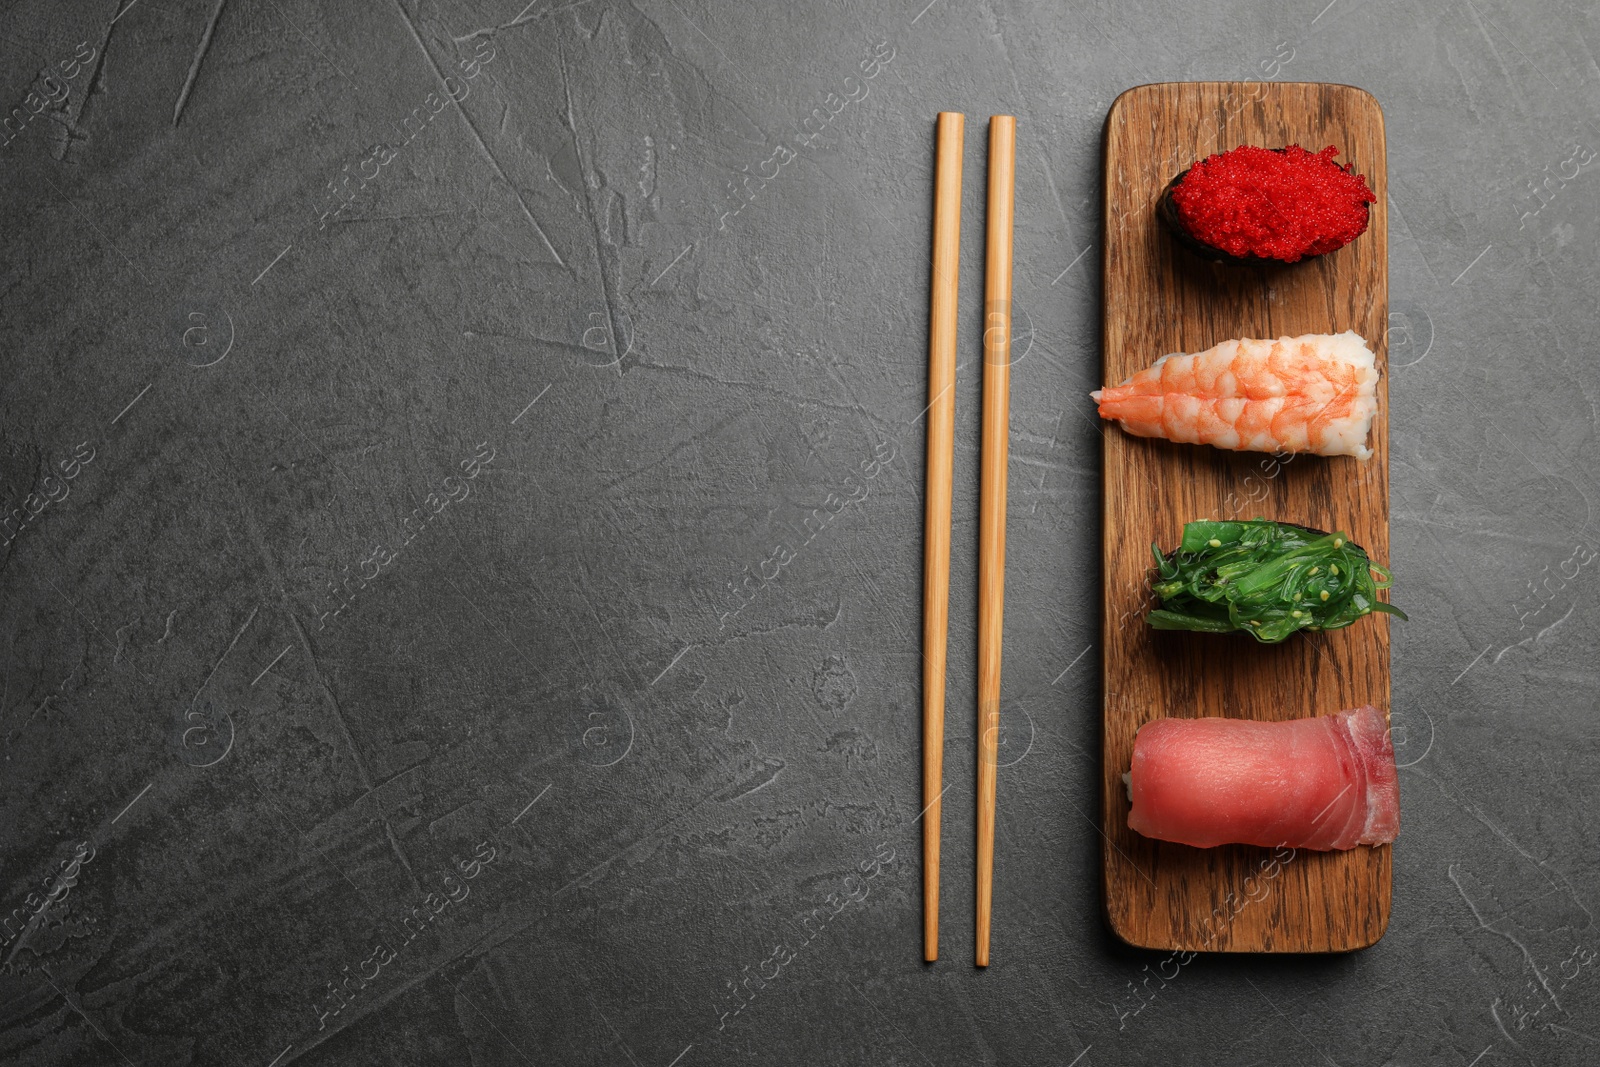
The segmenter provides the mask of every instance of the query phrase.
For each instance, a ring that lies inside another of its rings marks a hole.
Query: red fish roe
[[[1291,263],[1340,248],[1367,230],[1370,204],[1377,200],[1363,176],[1353,173],[1353,164],[1342,167],[1333,161],[1339,150],[1331,145],[1314,155],[1295,144],[1279,150],[1244,145],[1197,162],[1170,191],[1180,225],[1196,241],[1236,257],[1257,257]]]

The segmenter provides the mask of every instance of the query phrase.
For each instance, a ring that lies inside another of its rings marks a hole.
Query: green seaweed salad
[[[1402,611],[1378,599],[1377,591],[1389,588],[1392,575],[1342,532],[1327,533],[1292,524],[1259,519],[1248,521],[1196,521],[1185,524],[1180,547],[1166,556],[1153,543],[1156,571],[1151,587],[1162,603],[1147,614],[1147,622],[1156,629],[1214,632],[1246,631],[1263,643],[1279,643],[1297,630],[1333,630],[1375,611],[1406,617]]]

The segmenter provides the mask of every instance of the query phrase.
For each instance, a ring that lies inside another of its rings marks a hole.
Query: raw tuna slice
[[[1163,718],[1144,725],[1136,735],[1129,782],[1129,827],[1144,836],[1202,847],[1233,843],[1326,850],[1393,842],[1399,827],[1399,794],[1395,760],[1384,714],[1370,705],[1329,716],[1278,722],[1217,718]]]

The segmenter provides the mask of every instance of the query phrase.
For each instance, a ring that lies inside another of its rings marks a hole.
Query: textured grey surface
[[[0,500],[35,517],[0,533],[0,911],[0,1061],[22,1064],[665,1064],[772,1063],[1590,1064],[1600,1060],[1597,767],[1596,313],[1600,23],[1591,4],[1025,4],[709,5],[702,0],[379,0],[17,1],[0,14],[0,92],[17,113],[0,154],[5,251],[0,289]],[[1393,571],[1411,623],[1394,627],[1394,700],[1404,805],[1389,935],[1372,950],[1337,958],[1197,958],[1185,967],[1118,946],[1101,924],[1096,811],[1099,448],[1087,390],[1098,383],[1101,122],[1117,92],[1145,81],[1249,77],[1350,82],[1374,92],[1387,112],[1392,210]],[[984,119],[1020,115],[1016,298],[1025,348],[1014,377],[1005,691],[993,968],[970,961],[976,465]],[[943,962],[920,964],[918,708],[922,450],[933,113],[969,114],[953,590]]]

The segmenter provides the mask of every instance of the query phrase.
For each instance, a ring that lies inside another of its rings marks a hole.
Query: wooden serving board
[[[1274,456],[1132,437],[1108,422],[1104,427],[1103,817],[1105,902],[1110,926],[1126,943],[1147,948],[1237,952],[1332,952],[1367,947],[1383,936],[1391,910],[1391,859],[1389,846],[1334,853],[1282,852],[1247,846],[1202,849],[1146,839],[1127,828],[1128,803],[1123,784],[1138,727],[1163,716],[1226,716],[1270,720],[1326,714],[1369,703],[1387,712],[1390,692],[1388,616],[1373,614],[1344,629],[1264,646],[1245,636],[1153,631],[1144,621],[1152,541],[1170,550],[1189,519],[1264,517],[1349,533],[1377,562],[1388,562],[1387,232],[1385,140],[1381,110],[1371,94],[1345,85],[1215,82],[1146,85],[1124,92],[1112,105],[1106,127],[1104,273],[1104,383],[1117,384],[1167,352],[1198,352],[1230,338],[1269,338],[1355,329],[1378,355],[1379,409],[1372,435],[1373,459]],[[1152,210],[1167,181],[1199,159],[1244,144],[1277,147],[1297,143],[1312,152],[1334,144],[1377,193],[1368,231],[1342,250],[1296,264],[1267,268],[1211,265],[1176,245]]]

